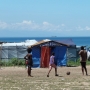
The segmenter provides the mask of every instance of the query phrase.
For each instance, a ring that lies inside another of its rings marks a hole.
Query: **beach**
[[[48,68],[32,68],[32,73],[33,77],[28,77],[27,74],[27,69],[24,67],[1,67],[0,72],[0,89],[3,90],[90,90],[90,82],[89,84],[90,80],[90,76],[82,75],[81,71],[81,67],[79,66],[77,67],[58,67],[58,72],[59,76],[57,78],[54,74],[54,70],[53,68],[50,74],[50,77],[47,77]],[[90,66],[87,66],[88,74],[90,75],[90,70],[89,72]],[[70,71],[70,75],[65,74],[67,73],[65,72]]]

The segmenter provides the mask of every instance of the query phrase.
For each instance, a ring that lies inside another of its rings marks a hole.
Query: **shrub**
[[[80,64],[79,59],[75,61],[73,60],[68,60],[67,65],[67,66],[71,67],[70,66],[72,67],[73,66],[79,66]]]
[[[72,67],[73,66],[80,66],[80,59],[75,60],[77,61],[69,60],[68,59],[67,66],[71,67],[70,66]],[[90,61],[87,60],[87,65],[90,65]]]
[[[18,60],[18,65],[25,65],[25,60]]]
[[[0,60],[0,66],[16,66],[21,65],[21,66],[25,65],[25,61],[26,60],[22,59],[13,58],[7,61]]]

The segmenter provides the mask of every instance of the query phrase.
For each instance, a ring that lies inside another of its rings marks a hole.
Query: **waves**
[[[34,40],[38,41],[46,39],[54,40],[58,41],[62,40],[66,40],[71,39],[75,44],[79,46],[83,45],[86,46],[90,46],[90,37],[1,37],[0,40],[2,42],[17,42],[15,43],[21,42],[25,42],[27,40]]]

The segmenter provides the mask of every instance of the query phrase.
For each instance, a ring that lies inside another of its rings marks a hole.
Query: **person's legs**
[[[84,76],[84,73],[83,62],[81,62],[81,67],[82,73]]]
[[[32,67],[28,66],[28,76],[31,76],[31,68]]]
[[[82,66],[82,73],[84,76],[84,68]]]
[[[83,66],[85,70],[86,74],[87,76],[88,74],[87,73],[86,62],[83,62]]]
[[[51,64],[53,65],[51,66],[55,68],[55,76],[58,76],[57,71],[57,66],[55,64]]]
[[[57,71],[57,66],[55,69],[55,76],[58,76]]]
[[[29,77],[30,75],[30,68],[29,65],[27,71]]]
[[[49,71],[48,72],[47,77],[49,77],[49,74],[52,69],[52,68],[51,64],[49,67]]]
[[[30,67],[30,77],[31,75],[31,65]]]

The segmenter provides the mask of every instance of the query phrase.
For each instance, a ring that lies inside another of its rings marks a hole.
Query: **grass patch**
[[[74,67],[82,65],[80,63],[80,59],[79,59],[75,61],[73,60],[68,60],[67,65],[69,67]],[[90,61],[87,60],[86,64],[87,62],[87,65],[90,65]]]
[[[7,60],[9,61],[5,60],[0,60],[0,66],[24,66],[25,64],[25,60],[23,59],[11,58],[13,59]]]

